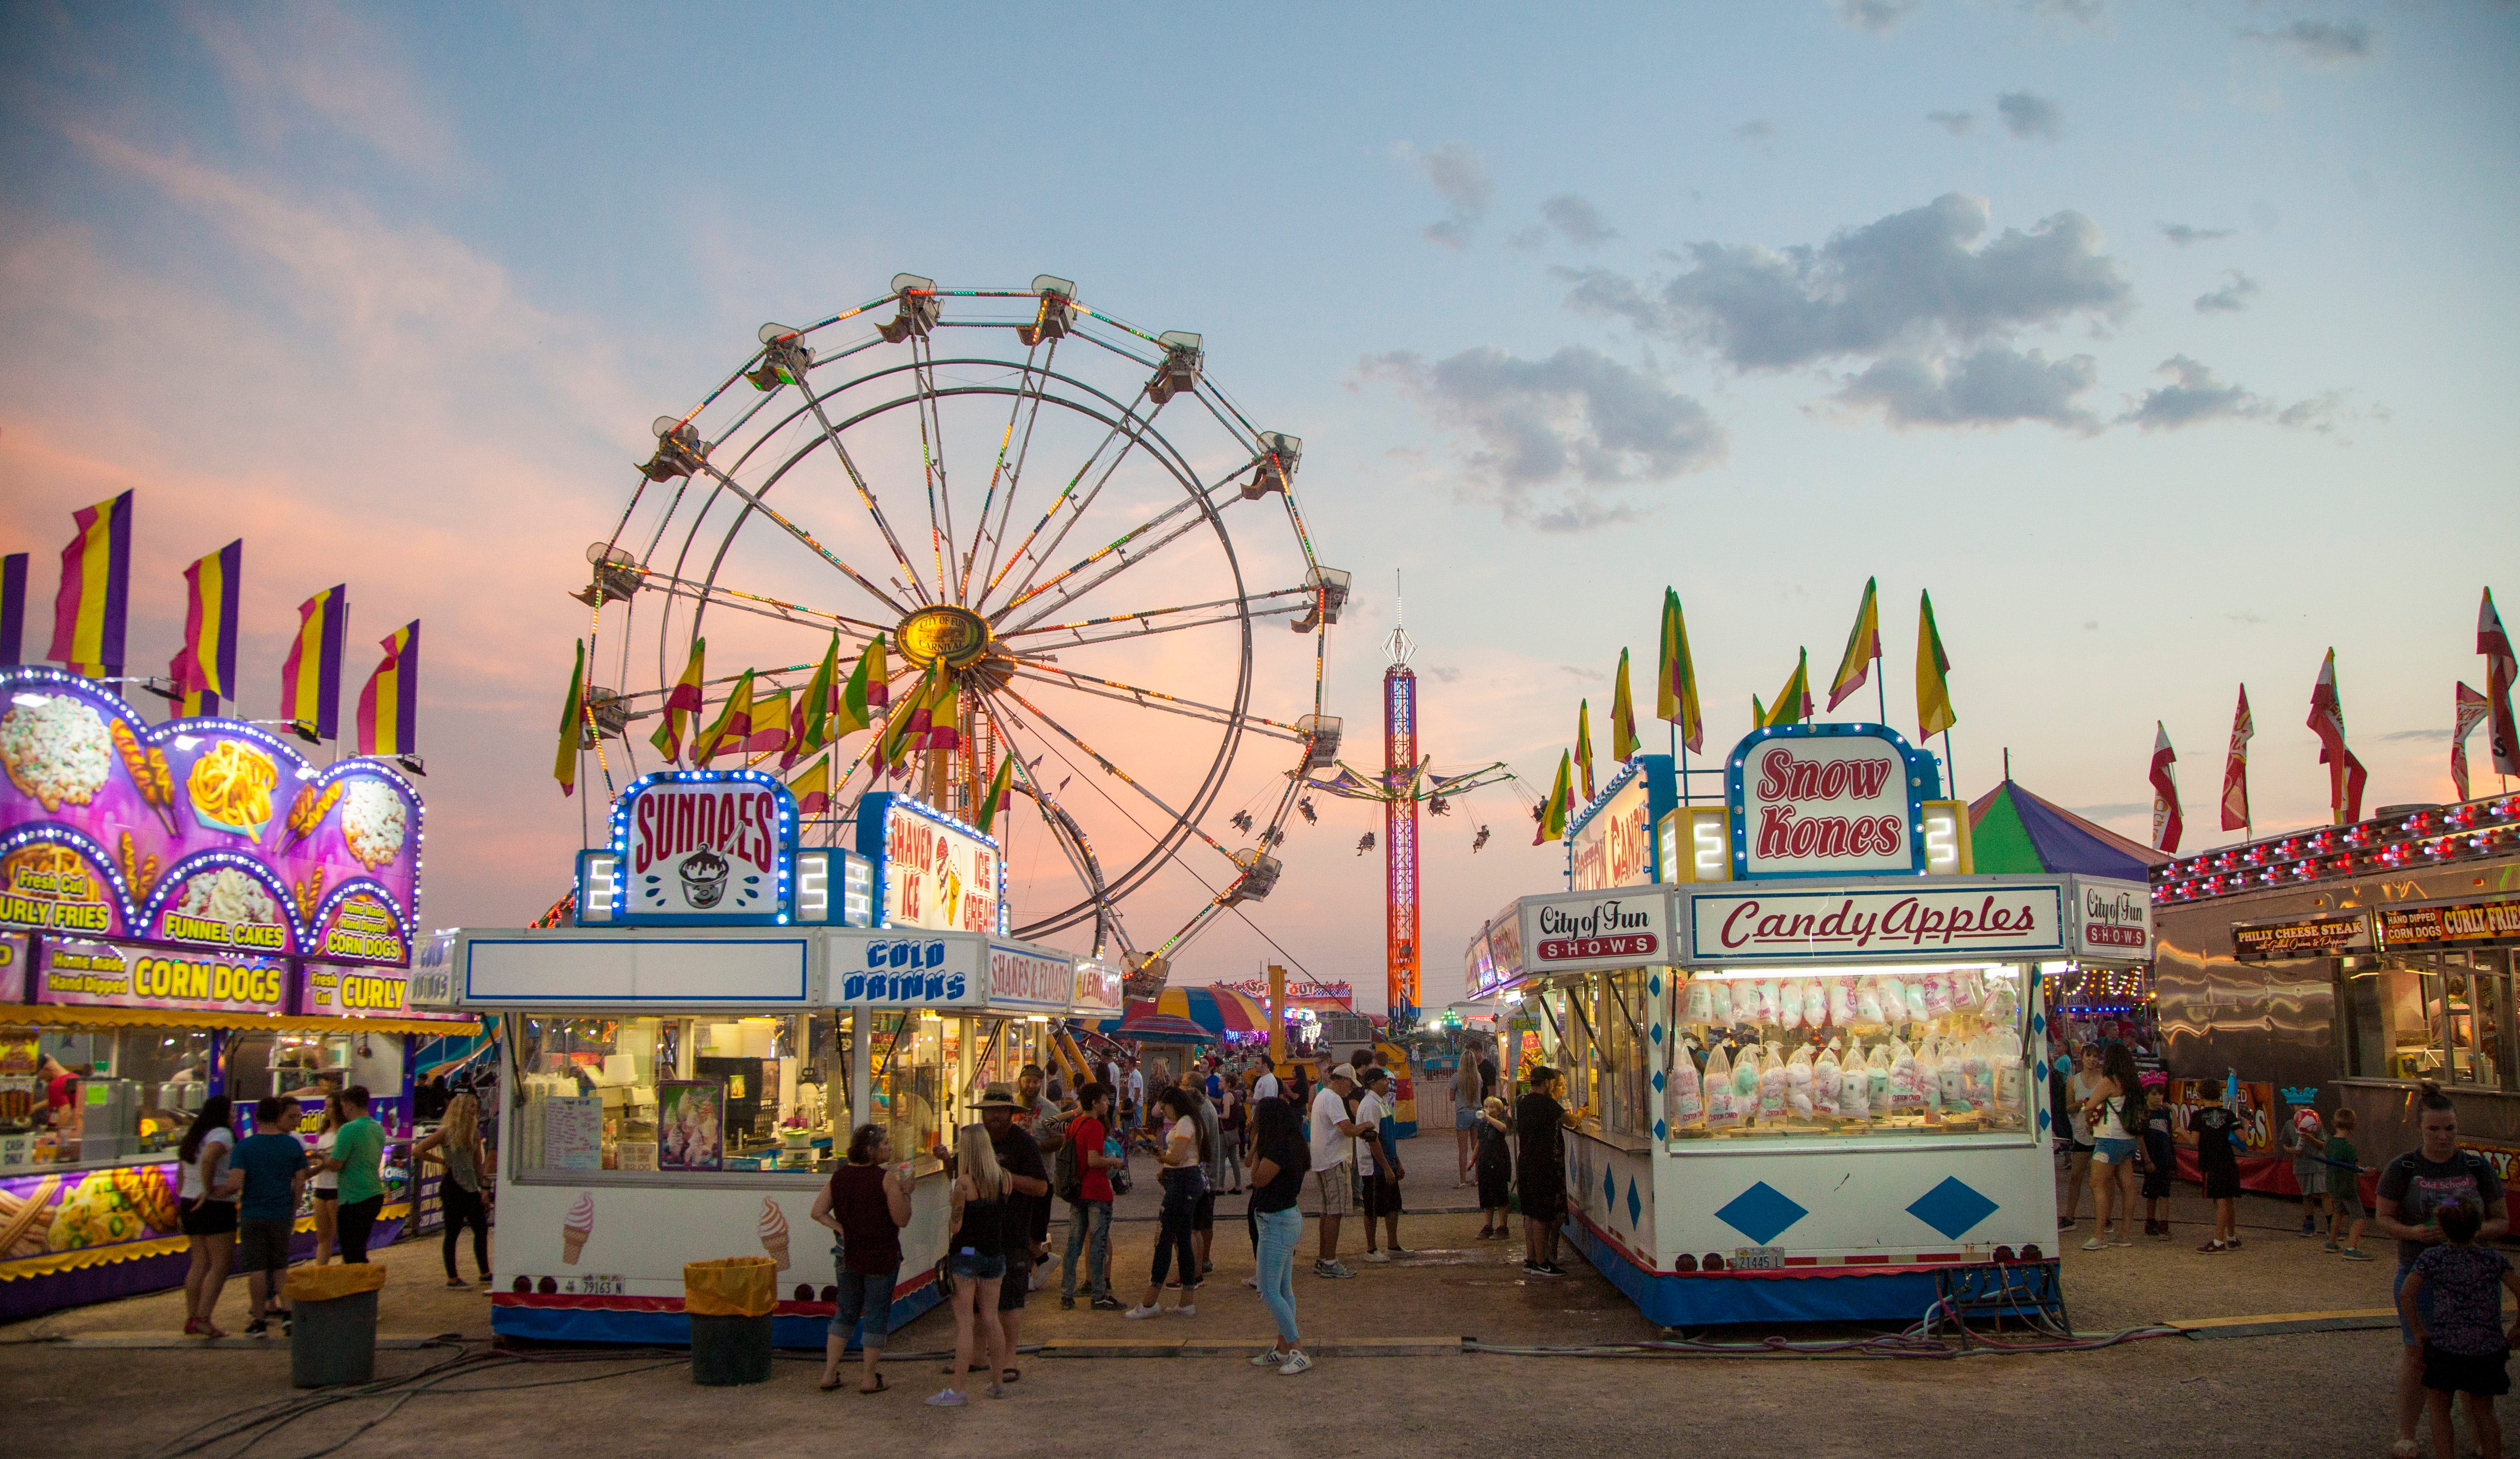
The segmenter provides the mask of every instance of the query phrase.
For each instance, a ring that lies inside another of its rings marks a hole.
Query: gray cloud
[[[2369,25],[2357,20],[2337,22],[2299,20],[2274,30],[2244,28],[2237,32],[2241,38],[2257,41],[2286,51],[2314,65],[2338,66],[2368,60],[2376,53],[2378,37]]]
[[[2020,8],[2023,13],[2044,19],[2070,21],[2088,25],[2102,25],[2109,20],[2107,0],[2022,0]]]
[[[1565,346],[1545,359],[1524,359],[1488,345],[1430,363],[1409,351],[1368,357],[1359,364],[1362,376],[1394,381],[1443,423],[1473,436],[1478,444],[1464,458],[1470,477],[1481,495],[1498,503],[1509,519],[1529,521],[1545,530],[1578,531],[1637,518],[1638,508],[1614,498],[1621,489],[1660,482],[1722,460],[1725,434],[1695,400],[1587,346]]]
[[[2184,224],[2163,223],[2158,226],[2162,234],[2173,244],[2183,248],[2199,243],[2219,241],[2234,236],[2234,229],[2203,229]]]
[[[1405,142],[1394,146],[1394,155],[1414,166],[1447,203],[1450,217],[1427,226],[1421,234],[1430,243],[1457,248],[1466,246],[1493,203],[1493,183],[1484,159],[1463,142],[1453,141],[1427,152],[1418,152]]]
[[[1579,247],[1594,247],[1620,237],[1594,205],[1579,196],[1567,193],[1549,198],[1540,205],[1543,216],[1569,243]]]
[[[1851,27],[1876,33],[1887,32],[1920,8],[1921,0],[1835,0],[1834,8],[1841,22]]]
[[[1836,398],[1858,408],[1879,408],[1892,426],[1989,426],[2037,420],[2083,434],[2097,430],[2101,422],[2075,399],[2097,381],[2094,358],[2081,354],[2051,362],[2038,349],[2023,354],[2002,345],[1988,345],[1956,360],[1936,361],[1903,357],[1883,358],[1848,380]]]
[[[1691,244],[1683,255],[1690,267],[1669,280],[1644,282],[1602,269],[1557,270],[1572,286],[1566,305],[1579,313],[1626,319],[1642,333],[1710,349],[1738,370],[1782,370],[1835,357],[1924,350],[1939,342],[1966,343],[2079,315],[2113,321],[2133,308],[2134,294],[2117,260],[2104,253],[2098,226],[2079,212],[2057,212],[2026,232],[2010,228],[1973,249],[1990,225],[1986,201],[1949,193],[1927,204],[1839,233],[1822,244],[1771,249],[1756,245]]]
[[[2137,803],[2106,803],[2068,808],[2074,814],[2095,820],[2106,820],[2149,812],[2152,808],[2152,802]]]
[[[1925,119],[1941,127],[1955,137],[1966,136],[1974,127],[1977,117],[1975,112],[1939,111],[1927,113]]]
[[[2228,270],[2228,282],[2219,288],[2198,296],[2192,303],[2198,313],[2242,312],[2261,291],[2260,286],[2240,270]]]
[[[1606,673],[1597,668],[1582,667],[1562,664],[1558,666],[1561,671],[1583,682],[1600,682],[1606,679]]]
[[[2447,727],[2436,729],[2406,730],[2376,735],[2377,740],[2394,742],[2412,741],[2448,741],[2451,737],[2451,730]]]
[[[1448,685],[1460,682],[1463,676],[1460,668],[1452,666],[1431,666],[1428,673],[1439,682]]]
[[[1774,121],[1764,118],[1756,118],[1742,123],[1732,129],[1734,139],[1755,145],[1762,145],[1774,141],[1779,134],[1779,129]]]
[[[2174,429],[2220,420],[2264,420],[2286,427],[2330,432],[2351,417],[2339,391],[2328,391],[2283,407],[2219,376],[2217,371],[2182,354],[2163,362],[2156,373],[2172,376],[2171,382],[2147,392],[2118,420],[2148,430]]]
[[[2002,94],[1997,100],[1997,111],[2003,125],[2015,138],[2056,141],[2061,135],[2063,109],[2054,101],[2024,90]]]

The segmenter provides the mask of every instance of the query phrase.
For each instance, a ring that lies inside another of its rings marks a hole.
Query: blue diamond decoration
[[[1655,1127],[1655,1135],[1658,1140],[1668,1138],[1666,1123],[1662,1119],[1657,1119]]]
[[[1650,1037],[1653,1043],[1658,1046],[1662,1043],[1664,1035],[1663,1027],[1657,1022],[1650,1026]]]
[[[1907,1208],[1908,1212],[1950,1240],[1956,1240],[1999,1209],[1997,1203],[1956,1177],[1948,1177]]]
[[[1764,1181],[1758,1181],[1714,1213],[1717,1218],[1744,1234],[1755,1244],[1766,1245],[1809,1214],[1806,1209]]]
[[[2035,1033],[2044,1034],[2046,1026],[2044,1014],[2034,1014],[2032,1026]]]
[[[1665,1087],[1666,1079],[1663,1071],[1657,1069],[1652,1076],[1652,1086],[1657,1092],[1661,1092]]]
[[[1657,972],[1649,978],[1649,990],[1652,995],[1658,996],[1661,991],[1662,982]]]
[[[1616,1194],[1616,1188],[1615,1179],[1612,1173],[1605,1170],[1603,1185],[1603,1196],[1605,1203],[1615,1202]]]
[[[1631,1227],[1636,1227],[1641,1218],[1642,1205],[1636,1182],[1632,1175],[1628,1188],[1627,1205]]]
[[[2039,1131],[2043,1134],[2047,1133],[2050,1123],[2048,1111],[2043,1107],[2038,1111],[2037,1122]]]

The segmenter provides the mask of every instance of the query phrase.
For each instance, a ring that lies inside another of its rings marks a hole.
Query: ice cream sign
[[[875,902],[884,927],[1005,934],[1004,869],[997,841],[970,825],[909,797],[878,792],[863,797],[858,816],[858,852],[875,865]]]
[[[1885,726],[1822,724],[1782,726],[1755,730],[1735,747],[1727,763],[1727,785],[1733,879],[1891,875],[1927,870],[1923,806],[1939,792],[1939,769]]]
[[[741,925],[789,921],[796,812],[791,793],[773,776],[750,771],[661,773],[635,781],[617,800],[612,815],[612,856],[603,877],[614,922]]]

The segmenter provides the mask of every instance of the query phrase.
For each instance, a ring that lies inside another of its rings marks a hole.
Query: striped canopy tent
[[[2144,882],[2151,867],[2171,862],[2171,857],[2104,828],[2048,801],[2008,778],[1970,805],[1973,870],[1982,874],[2031,874],[2068,872]]]
[[[1243,1035],[1267,1032],[1267,1011],[1260,1002],[1230,987],[1164,988],[1154,999],[1129,1001],[1120,1020],[1104,1020],[1098,1026],[1102,1033],[1125,1038],[1207,1040],[1229,1034]]]

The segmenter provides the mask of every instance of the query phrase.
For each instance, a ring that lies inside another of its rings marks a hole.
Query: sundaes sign
[[[1906,873],[1921,866],[1921,777],[1912,767],[1909,749],[1895,732],[1878,726],[1785,726],[1755,732],[1736,749],[1728,768],[1728,792],[1733,822],[1733,874],[1736,879],[1782,876],[1858,876]]]
[[[1520,940],[1529,952],[1529,969],[1535,973],[1641,966],[1671,961],[1670,903],[1668,894],[1649,889],[1635,889],[1624,893],[1525,899],[1520,907]]]
[[[792,829],[792,797],[774,778],[751,771],[658,774],[637,782],[624,793],[614,812],[615,885],[622,921],[770,922],[786,913],[785,889]]]
[[[2066,885],[2058,882],[1940,885],[1935,890],[1894,888],[1875,891],[1698,894],[1690,899],[1691,962],[1718,963],[1851,955],[1947,960],[1956,956],[2065,953]]]

